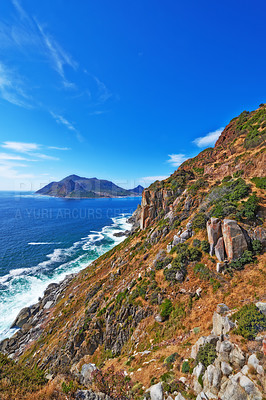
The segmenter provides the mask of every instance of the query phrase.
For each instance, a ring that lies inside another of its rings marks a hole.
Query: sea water
[[[119,198],[83,199],[79,200],[58,198],[36,195],[32,193],[0,192],[0,340],[10,336],[14,331],[10,327],[18,313],[22,308],[36,303],[49,283],[62,281],[66,275],[77,272],[89,265],[95,259],[121,242],[126,237],[118,237],[113,234],[130,229],[130,225],[127,221],[142,200],[138,197]]]

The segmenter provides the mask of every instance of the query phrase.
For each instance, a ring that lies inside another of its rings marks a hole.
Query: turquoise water
[[[139,197],[133,198],[94,199],[70,200],[35,195],[31,193],[22,193],[0,192],[0,340],[11,335],[13,331],[9,329],[18,312],[24,307],[36,303],[50,282],[59,282],[68,274],[77,272],[89,265],[95,259],[122,241],[124,238],[114,236],[115,233],[130,229],[127,219],[137,207],[141,200]]]

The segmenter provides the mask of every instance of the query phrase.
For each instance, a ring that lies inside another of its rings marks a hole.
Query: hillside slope
[[[65,393],[70,398],[104,398],[87,391],[77,393],[77,389],[103,391],[114,399],[140,399],[150,397],[154,399],[198,399],[247,400],[263,399],[263,356],[262,343],[266,328],[265,305],[265,257],[264,252],[266,237],[265,218],[265,152],[266,108],[263,104],[259,109],[249,113],[245,112],[230,122],[212,149],[206,149],[196,157],[185,162],[167,179],[153,184],[143,192],[141,205],[132,216],[133,229],[131,235],[118,246],[102,256],[77,275],[67,277],[64,283],[51,285],[39,303],[21,312],[14,324],[21,328],[14,337],[0,343],[0,351],[18,360],[20,368],[38,366],[50,380],[46,387],[39,381],[39,393],[35,385],[17,388],[16,399],[51,399],[57,389],[57,398]],[[4,380],[0,373],[3,400],[15,389]],[[95,366],[99,369],[93,379],[90,372]],[[154,384],[149,395],[144,391]]]

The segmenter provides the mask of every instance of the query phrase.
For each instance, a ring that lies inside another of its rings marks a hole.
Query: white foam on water
[[[61,242],[29,242],[28,245],[50,245],[57,244],[61,244]]]
[[[127,221],[129,214],[123,214],[120,216],[112,218],[112,225],[106,226],[99,231],[93,231],[87,236],[76,242],[70,248],[57,248],[51,253],[46,256],[46,260],[33,267],[13,269],[6,275],[0,278],[0,340],[12,336],[15,330],[10,327],[20,310],[37,302],[39,297],[43,296],[44,291],[49,284],[53,282],[58,283],[64,279],[66,275],[78,272],[89,265],[93,261],[101,255],[123,241],[125,237],[118,237],[113,234],[131,229],[131,226]],[[68,261],[69,257],[73,257],[78,250],[84,252],[72,260]],[[51,271],[51,276],[47,275],[52,265],[57,263],[60,264]]]

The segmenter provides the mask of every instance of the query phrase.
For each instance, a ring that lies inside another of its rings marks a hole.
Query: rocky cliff
[[[266,319],[265,314],[265,258],[264,251],[266,238],[265,221],[265,105],[250,113],[244,112],[227,126],[213,149],[207,149],[194,158],[185,162],[167,179],[153,184],[143,192],[141,205],[132,216],[132,233],[121,244],[102,256],[78,274],[67,277],[62,283],[49,286],[38,303],[21,311],[13,325],[19,329],[14,336],[0,343],[0,368],[0,387],[3,399],[29,399],[75,398],[80,399],[128,399],[177,400],[196,399],[249,400],[262,399],[264,391],[264,367]],[[16,382],[14,370],[18,376],[29,368],[44,378],[40,381],[25,372],[27,387]]]

